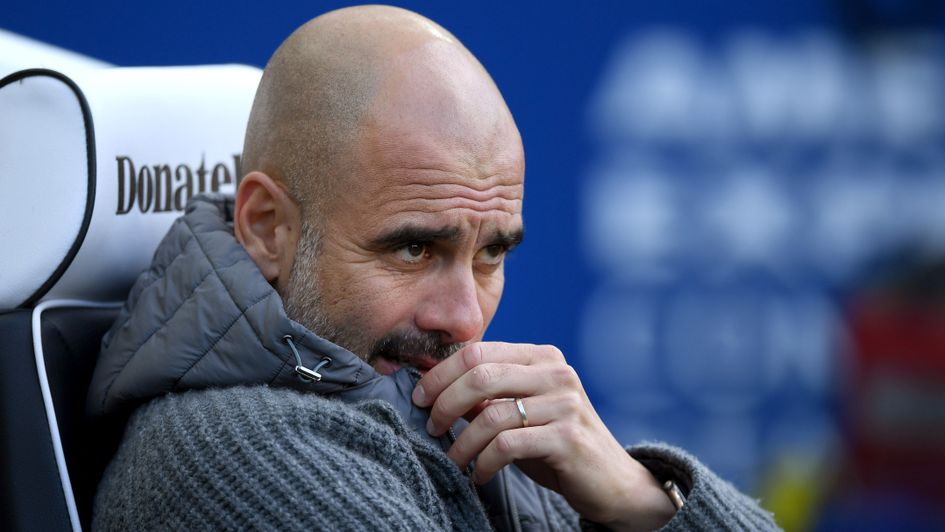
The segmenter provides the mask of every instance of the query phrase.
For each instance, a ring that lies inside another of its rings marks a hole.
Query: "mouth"
[[[377,358],[372,365],[376,371],[384,375],[389,375],[399,370],[404,367],[412,367],[416,369],[423,375],[439,363],[440,361],[424,356],[420,356],[398,357],[396,360],[382,356]]]
[[[367,360],[380,374],[389,375],[405,367],[411,367],[424,374],[461,348],[463,344],[455,343],[443,343],[439,334],[431,332],[412,331],[394,332],[388,334],[376,342],[368,352]]]

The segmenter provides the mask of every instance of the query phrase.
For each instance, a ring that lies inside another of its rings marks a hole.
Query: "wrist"
[[[628,481],[622,491],[621,504],[610,520],[601,524],[613,530],[625,530],[629,531],[658,529],[668,523],[676,513],[676,507],[660,481],[643,465],[628,455],[628,459],[632,462],[632,474],[627,477]]]

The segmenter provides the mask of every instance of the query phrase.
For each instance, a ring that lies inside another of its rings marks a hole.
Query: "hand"
[[[634,529],[655,529],[669,521],[676,511],[656,480],[644,466],[629,456],[607,429],[592,406],[575,371],[556,347],[481,342],[466,346],[427,372],[414,390],[413,401],[419,406],[432,408],[427,430],[435,436],[443,434],[461,416],[471,421],[449,449],[448,456],[462,468],[475,459],[474,481],[481,484],[488,481],[504,466],[513,462],[533,480],[562,494],[573,508],[587,519],[613,528]],[[528,427],[523,427],[523,421],[515,401],[508,398],[520,398],[527,414]]]

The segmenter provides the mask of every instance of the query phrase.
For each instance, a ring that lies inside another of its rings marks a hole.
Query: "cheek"
[[[409,276],[382,270],[369,264],[347,264],[341,271],[327,272],[336,282],[329,281],[324,284],[331,285],[324,292],[326,307],[333,315],[361,328],[372,337],[378,338],[412,321],[414,311],[422,297],[422,286]]]
[[[365,310],[373,315],[372,321],[376,326],[376,331],[386,333],[399,327],[411,323],[416,309],[423,296],[422,283],[416,283],[417,279],[410,276],[398,273],[382,272],[375,272],[363,278],[361,295],[364,299]]]
[[[479,285],[479,304],[483,314],[484,330],[487,329],[496,312],[503,293],[504,285],[504,275],[501,270],[481,281]]]

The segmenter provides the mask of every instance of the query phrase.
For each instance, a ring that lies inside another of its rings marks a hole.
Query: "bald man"
[[[396,8],[373,6],[334,11],[305,24],[284,42],[267,65],[251,112],[244,149],[244,175],[235,198],[196,197],[159,248],[152,268],[139,279],[120,318],[106,338],[90,393],[90,408],[98,415],[130,418],[123,441],[100,486],[94,517],[95,528],[448,529],[549,530],[596,526],[622,530],[668,528],[774,528],[770,515],[681,451],[661,444],[622,448],[597,416],[574,370],[556,347],[481,342],[503,293],[503,257],[523,239],[524,156],[519,133],[503,98],[482,66],[449,32],[421,16]]]

